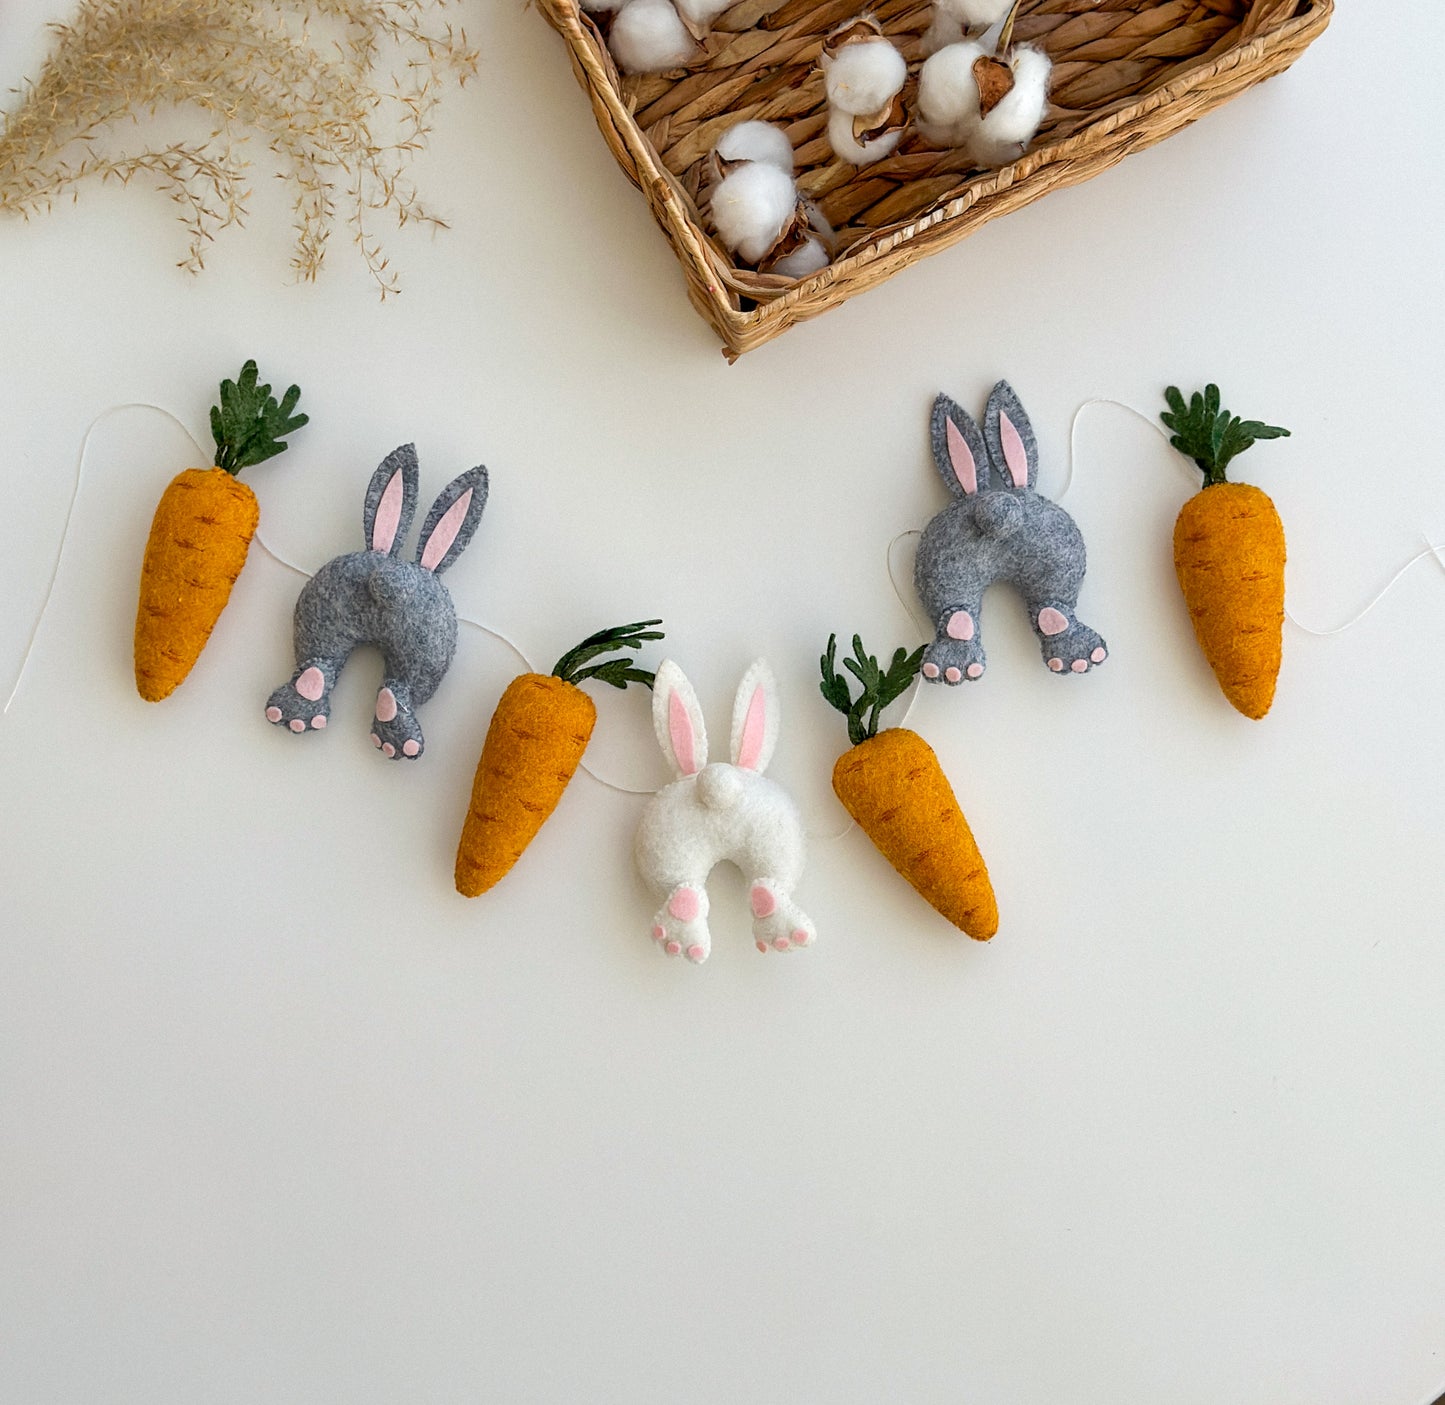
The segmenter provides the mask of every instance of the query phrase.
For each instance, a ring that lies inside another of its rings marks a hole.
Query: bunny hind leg
[[[388,759],[417,759],[424,750],[424,738],[412,704],[412,694],[409,685],[401,679],[387,676],[378,692],[372,728],[372,741]]]
[[[755,877],[749,881],[749,900],[754,919],[753,928],[755,943],[760,952],[790,950],[794,948],[810,946],[816,938],[816,930],[810,918],[793,903],[784,885],[770,877]]]
[[[265,714],[268,721],[296,733],[325,729],[330,715],[330,697],[344,658],[327,657],[305,659],[299,665],[289,683],[274,690],[267,702]]]
[[[703,882],[678,884],[671,890],[665,903],[654,916],[651,931],[652,940],[669,956],[681,955],[694,964],[702,964],[710,953],[710,934],[707,922],[709,902]]]
[[[1029,602],[1029,617],[1040,640],[1043,659],[1047,667],[1055,673],[1085,673],[1104,661],[1108,655],[1107,645],[1100,635],[1077,619],[1069,602],[1055,601],[1051,602]]]
[[[942,682],[950,686],[979,679],[986,668],[986,656],[979,630],[980,603],[977,599],[947,605],[935,616],[936,639],[925,651],[922,669],[924,680],[931,682]]]

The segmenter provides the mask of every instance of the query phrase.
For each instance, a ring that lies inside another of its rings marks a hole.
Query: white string
[[[102,421],[111,415],[127,409],[143,409],[152,410],[170,420],[190,441],[196,452],[196,463],[210,456],[187,425],[171,411],[150,402],[128,402],[109,407],[95,416],[83,435],[77,462],[75,480],[59,546],[41,607],[31,631],[14,683],[0,716],[7,714],[19,691],[29,665],[67,550],[71,528],[86,469],[87,455],[91,436]],[[495,628],[459,614],[459,620],[495,638],[511,650],[530,671],[536,671],[526,653],[517,643]],[[308,580],[312,573],[284,556],[269,544],[258,529],[252,539],[274,562]],[[652,794],[652,788],[634,788],[608,780],[584,763],[579,768],[595,781],[607,788],[623,794]]]
[[[1355,626],[1374,610],[1414,566],[1428,557],[1434,557],[1445,570],[1444,546],[1437,546],[1426,539],[1426,548],[1410,558],[1396,570],[1387,583],[1353,615],[1343,623],[1332,628],[1320,629],[1304,624],[1286,607],[1285,614],[1290,623],[1303,632],[1318,638],[1337,637]],[[1084,411],[1093,405],[1113,405],[1125,410],[1146,423],[1168,442],[1172,438],[1160,422],[1124,402],[1105,397],[1094,397],[1080,404],[1072,417],[1070,429],[1068,471],[1063,489],[1056,496],[1056,501],[1062,499],[1072,485],[1076,458],[1076,443],[1078,422]]]

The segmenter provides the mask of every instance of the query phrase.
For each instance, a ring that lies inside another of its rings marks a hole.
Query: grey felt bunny
[[[348,656],[359,644],[375,645],[383,655],[384,678],[377,696],[372,741],[389,758],[416,758],[425,744],[414,710],[434,694],[454,657],[458,628],[454,604],[438,576],[461,555],[474,534],[488,499],[487,469],[476,466],[450,482],[434,502],[422,527],[415,562],[402,560],[400,552],[414,515],[418,496],[418,462],[413,444],[394,449],[373,473],[362,516],[366,549],[337,557],[324,565],[300,592],[293,617],[297,668],[290,682],[272,692],[265,713],[269,721],[298,733],[326,727],[332,689]]]
[[[1083,539],[1070,514],[1035,492],[1039,449],[1027,415],[1009,383],[1000,380],[989,397],[982,432],[970,415],[941,393],[935,401],[930,424],[934,462],[954,500],[924,528],[915,564],[915,586],[937,633],[921,664],[925,679],[954,685],[981,677],[986,661],[980,630],[980,610],[985,589],[997,580],[1013,585],[1023,597],[1047,667],[1056,672],[1084,673],[1108,657],[1104,639],[1077,619],[1074,610],[1085,573],[1086,558]]]

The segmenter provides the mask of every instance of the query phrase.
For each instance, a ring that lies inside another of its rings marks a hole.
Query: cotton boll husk
[[[739,1],[737,0],[675,0],[676,7],[681,17],[686,23],[699,29],[704,29],[711,25],[712,21]]]
[[[902,88],[907,76],[907,65],[902,55],[887,38],[879,38],[846,44],[833,58],[824,60],[825,87],[830,106],[852,115],[868,115],[882,110]]]
[[[831,261],[831,257],[822,240],[815,236],[809,238],[799,249],[777,262],[770,271],[782,275],[795,278],[804,278],[827,266]]]
[[[1014,86],[972,132],[967,143],[974,160],[983,166],[994,167],[1004,165],[1022,155],[1037,133],[1047,102],[1052,63],[1043,52],[1030,46],[1021,46],[1012,53]]]
[[[685,65],[697,54],[697,46],[670,0],[629,0],[615,17],[607,43],[620,68],[630,74],[659,72]]]
[[[918,114],[919,129],[926,139],[940,145],[962,145],[981,122],[979,88],[973,69],[976,62],[988,52],[975,40],[946,45],[925,61],[919,73]]]
[[[854,116],[835,108],[830,111],[827,127],[829,142],[836,156],[857,166],[864,166],[891,154],[898,145],[903,134],[901,130],[887,133],[865,143],[858,142],[853,133]]]
[[[719,158],[726,162],[759,161],[774,166],[791,176],[796,165],[793,148],[787,136],[778,126],[762,121],[753,120],[740,123],[728,129],[716,142],[714,149]]]
[[[797,204],[797,191],[792,177],[771,164],[756,161],[746,163],[725,176],[713,189],[710,204],[713,227],[725,246],[749,263],[755,264],[766,256],[793,215]]]

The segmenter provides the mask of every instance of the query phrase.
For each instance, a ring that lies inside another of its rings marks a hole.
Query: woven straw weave
[[[931,0],[741,0],[715,22],[697,64],[662,76],[620,77],[591,18],[572,0],[536,0],[547,19],[562,35],[607,144],[630,180],[642,190],[684,268],[690,300],[721,337],[729,360],[889,277],[904,266],[1059,187],[1084,180],[1189,124],[1217,105],[1289,66],[1328,24],[1334,0],[1023,0],[1014,35],[1045,48],[1053,60],[1052,109],[1028,154],[1001,170],[980,172],[955,151],[932,148],[911,131],[893,156],[860,170],[833,157],[824,132],[827,108],[817,60],[824,36],[866,8],[915,66],[931,15]],[[833,264],[801,282],[736,267],[698,215],[704,158],[726,127],[752,117],[781,125],[795,146],[801,190],[816,200],[839,233]]]

